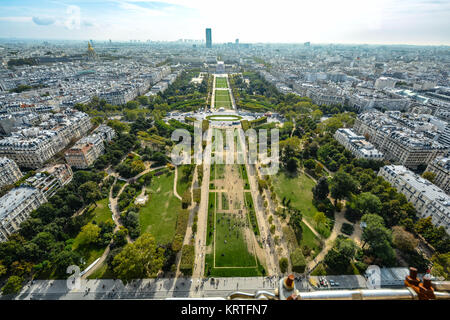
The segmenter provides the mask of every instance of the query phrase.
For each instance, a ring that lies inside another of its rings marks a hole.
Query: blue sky
[[[203,39],[206,27],[212,27],[213,42],[230,42],[237,38],[242,42],[301,42],[310,41],[314,43],[384,43],[425,44],[450,45],[450,1],[430,0],[275,0],[172,0],[160,1],[126,0],[0,0],[0,38],[19,38],[95,40],[156,40]]]

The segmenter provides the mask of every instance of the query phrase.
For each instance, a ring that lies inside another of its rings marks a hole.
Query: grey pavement
[[[231,278],[209,278],[205,279],[177,278],[165,278],[136,280],[124,285],[121,280],[81,280],[79,288],[73,289],[69,289],[66,280],[36,280],[31,284],[27,284],[18,295],[14,297],[6,296],[0,299],[33,300],[89,300],[104,299],[108,300],[115,299],[150,299],[214,297],[225,298],[229,294],[235,291],[242,291],[250,293],[254,293],[259,290],[265,290],[273,292],[278,285],[279,277],[235,277]],[[309,286],[306,280],[296,280],[296,286],[299,291],[309,291]]]

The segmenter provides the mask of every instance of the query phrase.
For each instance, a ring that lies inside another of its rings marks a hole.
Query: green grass
[[[275,191],[278,196],[280,204],[285,196],[286,200],[291,199],[290,206],[300,210],[304,217],[309,221],[313,222],[312,218],[318,211],[312,203],[313,195],[311,190],[315,184],[315,182],[304,174],[299,173],[298,175],[292,176],[288,175],[285,171],[280,170],[278,174],[272,177]]]
[[[183,168],[187,166],[188,165],[182,165],[177,168],[178,172],[177,187],[177,191],[180,196],[183,196],[184,192],[188,189],[189,189],[192,182],[192,180],[188,181],[189,182],[184,181],[183,176]]]
[[[91,222],[95,221],[98,225],[101,222],[105,222],[109,221],[113,222],[112,217],[112,213],[108,206],[109,200],[110,199],[107,198],[97,201],[97,206],[92,213],[92,219],[89,221]]]
[[[227,79],[224,77],[216,77],[216,81],[215,81],[216,83],[215,84],[216,88],[228,88]]]
[[[114,279],[115,277],[112,271],[105,262],[100,267],[89,276],[88,279]]]
[[[245,243],[244,234],[242,228],[244,228],[244,221],[236,219],[232,214],[226,213],[216,213],[216,224],[215,247],[215,267],[249,267],[256,266],[255,258],[252,253],[250,253],[246,241]]]
[[[229,208],[229,201],[226,193],[224,192],[221,193],[222,203],[222,209],[224,210],[228,210]]]
[[[302,230],[303,230],[301,243],[300,244],[308,247],[313,250],[314,250],[314,254],[313,256],[317,255],[320,251],[320,241],[307,225],[302,222],[301,221]]]
[[[140,218],[141,234],[147,232],[152,234],[155,238],[157,242],[163,244],[171,242],[175,233],[177,216],[181,207],[181,201],[173,195],[174,172],[170,172],[153,178],[150,189],[150,198],[146,205],[140,210]]]
[[[230,108],[232,107],[230,95],[228,91],[224,90],[216,90],[215,93],[215,99],[214,103],[216,108],[224,107],[225,108]]]
[[[92,263],[98,258],[102,255],[106,247],[99,247],[98,245],[94,245],[80,246],[80,238],[78,234],[74,241],[71,248],[80,254],[84,258],[86,267]],[[97,225],[103,222],[107,222],[114,223],[112,219],[112,213],[108,207],[108,203],[109,199],[107,198],[97,201],[97,207],[88,211],[87,214],[89,219],[87,223],[91,223],[95,222]]]
[[[206,268],[205,269],[205,276],[208,277],[250,277],[261,276],[265,275],[265,270],[257,260],[258,266],[254,268],[213,268],[213,254],[206,254],[205,257]]]
[[[210,245],[211,244],[214,232],[214,214],[216,207],[216,193],[214,192],[209,192],[208,211],[207,232],[207,238],[206,245]]]
[[[252,197],[250,192],[245,192],[244,194],[246,209],[247,207],[248,213],[249,222],[252,226],[252,228],[256,236],[260,234],[257,220]]]
[[[216,172],[215,175],[215,179],[224,179],[225,177],[225,164],[216,164],[215,167]]]
[[[218,114],[220,115],[215,115],[207,116],[206,119],[208,120],[215,121],[213,120],[220,121],[238,121],[242,119],[242,117],[241,116],[231,115],[222,115]]]
[[[248,178],[247,172],[246,168],[244,164],[240,164],[239,166],[239,170],[241,178],[244,180],[244,189],[246,190],[250,190],[250,188]]]

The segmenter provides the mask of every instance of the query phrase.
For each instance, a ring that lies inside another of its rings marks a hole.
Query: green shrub
[[[285,257],[284,257],[279,260],[279,264],[281,272],[284,273],[286,272],[289,264],[288,259]]]
[[[180,264],[180,271],[185,275],[191,275],[193,270],[195,255],[195,247],[192,245],[184,245],[182,249],[181,259]]]
[[[352,224],[344,223],[343,224],[341,228],[341,232],[345,234],[350,236],[354,231],[354,226]]]
[[[292,265],[292,271],[299,273],[303,273],[305,270],[306,265],[306,261],[301,249],[299,247],[292,252],[290,256]]]

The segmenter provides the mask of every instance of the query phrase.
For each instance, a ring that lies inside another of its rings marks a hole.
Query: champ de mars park
[[[207,82],[204,107],[184,114],[172,113],[151,125],[142,122],[143,129],[138,129],[136,137],[146,148],[132,149],[113,166],[106,166],[99,181],[101,192],[89,205],[76,213],[87,223],[69,243],[71,250],[81,257],[81,262],[49,269],[16,290],[18,299],[176,298],[226,296],[235,291],[277,290],[284,276],[292,275],[297,289],[306,291],[334,286],[350,289],[366,287],[363,275],[369,264],[377,260],[377,253],[366,250],[370,239],[364,238],[360,220],[362,214],[380,209],[380,204],[373,200],[371,194],[362,194],[372,208],[355,208],[360,202],[349,196],[357,183],[352,173],[331,170],[325,166],[333,154],[318,157],[319,151],[312,149],[315,142],[335,125],[352,121],[346,113],[339,113],[317,126],[319,133],[314,139],[312,133],[317,124],[310,118],[302,119],[301,130],[309,127],[311,133],[300,138],[296,134],[300,126],[278,114],[241,111],[237,106],[237,88],[247,85],[240,74],[212,74],[189,72],[187,76]],[[264,103],[270,102],[246,96],[239,104]],[[341,279],[326,283],[321,278],[338,274]],[[302,150],[312,154],[305,161],[297,157]],[[127,126],[115,120],[115,128],[124,131]],[[351,157],[340,149],[335,150],[340,158]],[[326,145],[335,148],[336,143],[328,138]],[[313,113],[317,121],[320,117],[317,109]],[[102,240],[108,231],[114,236]],[[366,225],[371,223],[370,217],[364,217]],[[185,124],[177,121],[184,116]],[[144,154],[151,149],[151,157]]]

